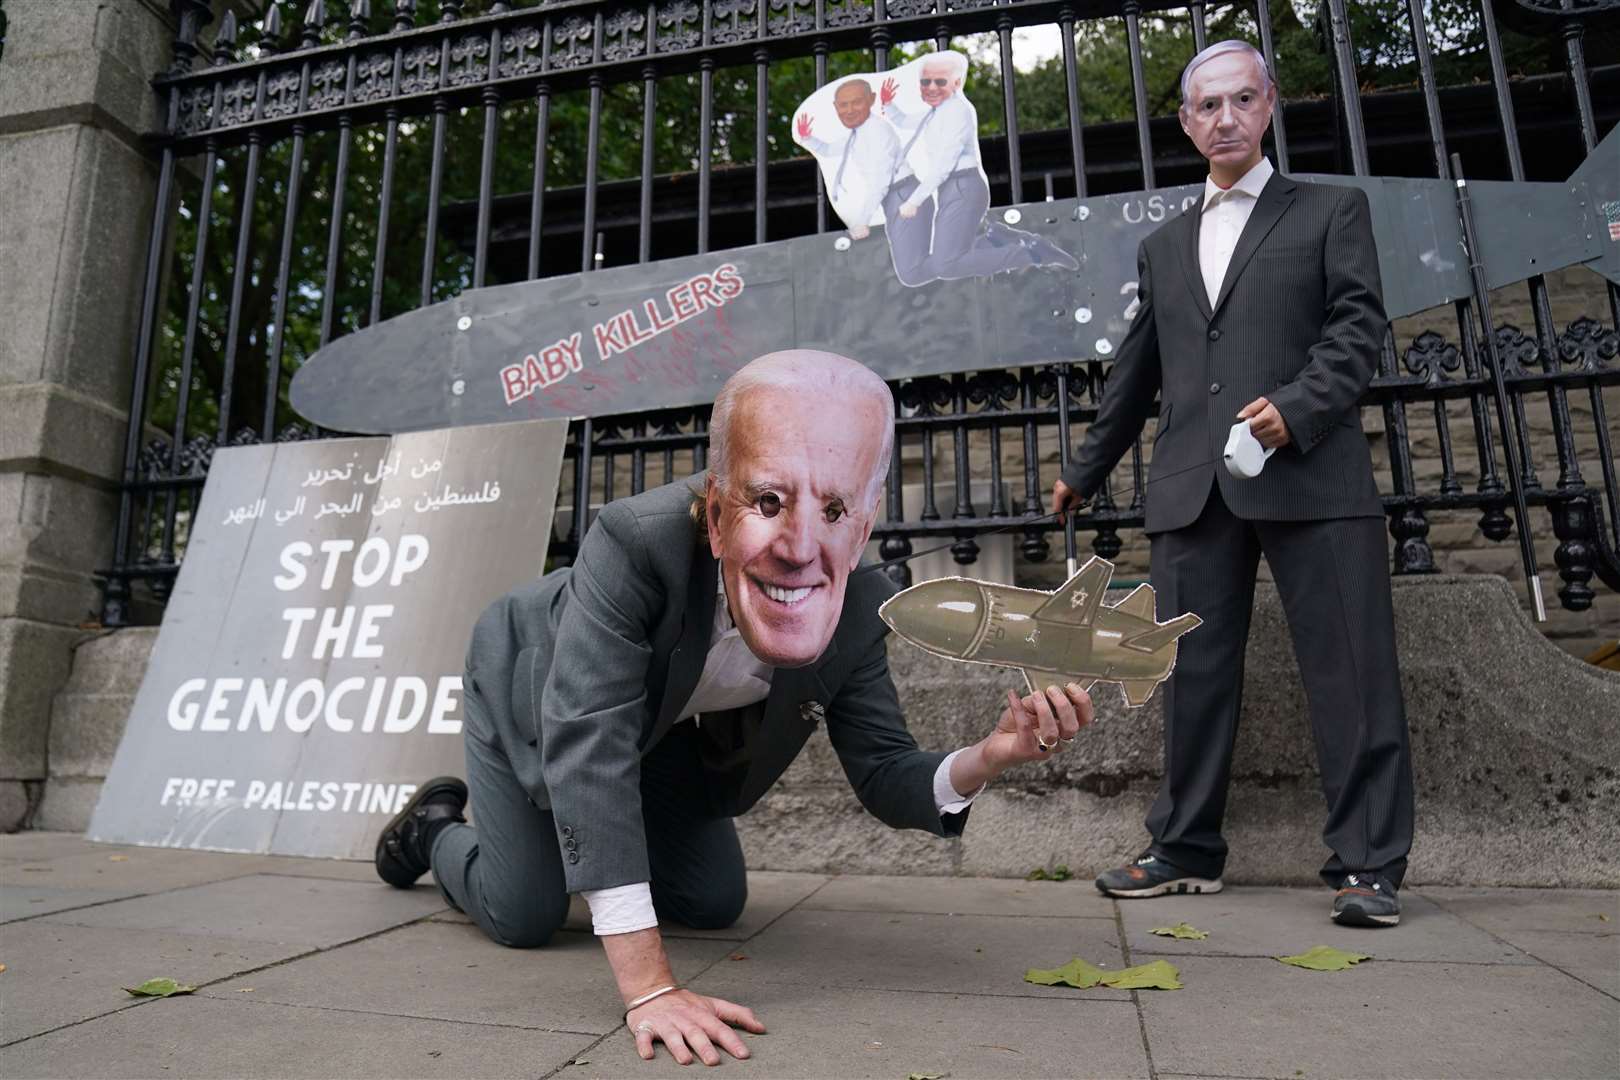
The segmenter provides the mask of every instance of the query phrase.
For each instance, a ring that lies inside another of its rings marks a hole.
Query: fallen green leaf
[[[147,981],[134,988],[123,987],[125,991],[133,996],[142,997],[166,997],[193,993],[197,987],[182,985],[172,978],[155,978]]]
[[[945,1074],[916,1072],[908,1073],[907,1080],[944,1080]]]
[[[1311,970],[1324,971],[1344,970],[1371,957],[1365,955],[1348,952],[1327,946],[1318,945],[1301,954],[1290,956],[1279,956],[1274,958],[1282,963]]]
[[[1050,873],[1051,880],[1058,881],[1064,881],[1070,879],[1073,875],[1070,869],[1064,864],[1057,864]]]
[[[1183,988],[1179,978],[1179,970],[1166,961],[1160,960],[1137,966],[1108,974],[1101,980],[1103,985],[1118,989],[1151,989],[1174,990]]]
[[[1080,989],[1088,989],[1100,985],[1121,989],[1180,989],[1179,972],[1174,966],[1163,960],[1117,971],[1103,970],[1077,957],[1062,967],[1048,970],[1034,969],[1026,971],[1025,980],[1036,985],[1066,985]]]
[[[1031,881],[1037,881],[1050,880],[1044,868],[1037,867],[1029,872],[1026,876],[1026,880]]]
[[[1054,969],[1029,969],[1025,975],[1025,981],[1038,985],[1057,985],[1062,984],[1081,989],[1088,989],[1097,985],[1107,973],[1077,957],[1064,966]]]
[[[1156,935],[1184,939],[1202,940],[1208,938],[1208,932],[1200,930],[1185,922],[1180,922],[1173,926],[1153,928],[1150,933]]]

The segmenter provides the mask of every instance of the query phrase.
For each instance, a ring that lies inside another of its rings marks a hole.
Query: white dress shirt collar
[[[1246,194],[1256,200],[1275,171],[1268,158],[1262,156],[1256,164],[1229,188],[1224,189],[1215,184],[1211,177],[1206,177],[1205,186],[1201,209],[1208,209],[1212,201],[1219,197],[1228,197],[1236,193]]]

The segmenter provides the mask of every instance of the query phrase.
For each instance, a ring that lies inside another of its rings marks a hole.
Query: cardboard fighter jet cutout
[[[1178,637],[1202,624],[1198,615],[1189,612],[1164,623],[1156,622],[1154,587],[1143,583],[1114,606],[1101,603],[1113,572],[1112,562],[1093,556],[1060,588],[1051,593],[962,578],[945,578],[919,583],[897,594],[882,605],[878,613],[897,634],[926,651],[954,660],[1005,666],[1021,670],[1032,693],[1049,685],[1074,681],[1087,690],[1097,681],[1118,682],[1130,707],[1141,707],[1175,667]]]

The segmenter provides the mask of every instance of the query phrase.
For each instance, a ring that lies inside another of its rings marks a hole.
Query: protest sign
[[[365,438],[222,449],[215,455],[155,648],[88,833],[94,840],[247,852],[369,858],[379,830],[426,778],[462,772],[462,664],[472,624],[490,601],[543,571],[568,423],[549,420]]]

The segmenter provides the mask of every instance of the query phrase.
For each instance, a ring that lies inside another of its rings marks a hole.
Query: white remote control
[[[1240,420],[1231,427],[1224,451],[1225,465],[1230,474],[1241,479],[1253,478],[1260,475],[1267,460],[1275,453],[1275,449],[1264,448],[1252,434],[1247,420]]]

